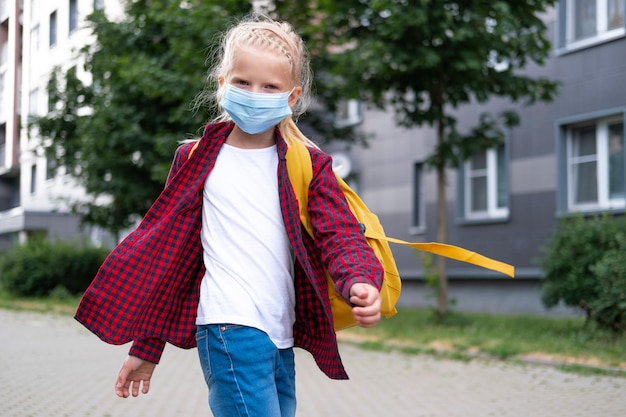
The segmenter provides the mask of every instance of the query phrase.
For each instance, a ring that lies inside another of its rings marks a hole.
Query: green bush
[[[590,268],[598,279],[599,288],[597,298],[590,302],[593,318],[604,327],[609,327],[617,331],[626,332],[626,234],[620,233],[616,238],[619,243],[618,248],[607,251],[601,259]]]
[[[53,291],[60,292],[65,290],[72,295],[78,295],[85,290],[93,278],[108,253],[108,250],[87,245],[58,241],[53,242],[40,238],[30,238],[26,244],[15,246],[0,257],[0,283],[5,290],[17,296],[37,297],[50,295]]]
[[[541,263],[545,276],[542,299],[545,307],[553,307],[561,302],[568,306],[578,307],[584,310],[589,318],[595,320],[602,326],[615,328],[613,321],[620,317],[623,323],[626,308],[623,290],[626,286],[623,269],[626,262],[626,249],[624,239],[626,232],[626,223],[623,218],[615,218],[608,216],[599,216],[586,219],[579,216],[560,220],[548,246],[543,248],[544,254]]]

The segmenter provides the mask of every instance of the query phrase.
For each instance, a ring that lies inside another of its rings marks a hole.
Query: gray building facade
[[[467,105],[457,110],[458,124],[461,131],[469,131],[483,112],[495,113],[514,108],[521,117],[521,124],[507,132],[506,145],[475,155],[461,168],[448,171],[447,201],[448,215],[448,242],[516,266],[516,279],[456,261],[448,261],[451,297],[459,310],[511,313],[576,314],[563,306],[547,311],[541,303],[542,273],[538,260],[559,218],[574,213],[623,213],[625,205],[625,174],[624,121],[626,113],[626,44],[623,0],[574,1],[561,0],[556,8],[543,17],[553,41],[553,51],[544,66],[529,66],[525,71],[531,76],[544,76],[561,82],[560,93],[554,101],[528,107],[502,100],[492,100],[484,105]],[[361,132],[373,136],[367,148],[343,148],[335,144],[330,150],[351,161],[350,175],[358,185],[360,193],[371,209],[379,215],[388,235],[411,241],[436,241],[436,175],[422,163],[434,148],[437,133],[430,128],[406,129],[397,127],[389,114],[362,108]],[[413,250],[394,245],[393,249],[404,284],[400,305],[434,306],[433,290],[424,286],[424,270],[420,256]]]

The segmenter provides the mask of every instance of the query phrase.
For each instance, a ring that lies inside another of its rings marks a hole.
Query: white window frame
[[[593,120],[568,126],[566,133],[566,155],[567,177],[567,207],[569,212],[583,212],[600,211],[622,209],[626,207],[626,200],[624,197],[618,198],[610,198],[609,193],[609,125],[620,123],[624,124],[624,119],[621,117],[611,117],[602,119]],[[576,168],[580,162],[593,162],[596,161],[596,176],[597,200],[593,202],[576,202],[576,185],[575,178],[577,174]],[[574,157],[574,131],[578,129],[591,126],[595,126],[595,138],[596,154],[579,157]]]
[[[336,128],[344,128],[359,125],[363,120],[363,118],[360,101],[356,99],[348,99],[346,100],[342,100],[338,103],[335,115],[335,120],[334,124]]]
[[[620,9],[622,14],[625,15],[626,4],[626,0],[595,0],[596,14],[596,29],[595,34],[584,38],[576,39],[576,35],[575,31],[576,25],[576,0],[562,0],[560,5],[565,7],[565,45],[562,45],[568,50],[574,50],[583,48],[614,39],[626,35],[625,25],[609,29],[609,25],[608,12],[609,2],[618,1],[617,5]]]
[[[507,204],[503,207],[498,207],[498,177],[502,175],[508,178],[507,172],[499,172],[498,159],[498,152],[503,152],[506,159],[506,146],[503,144],[498,147],[482,151],[486,153],[486,167],[478,169],[473,169],[471,163],[471,158],[466,161],[463,166],[464,173],[463,177],[464,181],[463,187],[464,191],[463,205],[464,217],[467,220],[476,220],[503,219],[509,217],[508,194],[511,190],[507,179]],[[472,210],[473,194],[472,179],[480,177],[486,177],[486,206],[485,210]],[[503,171],[507,169],[508,164],[504,163]]]

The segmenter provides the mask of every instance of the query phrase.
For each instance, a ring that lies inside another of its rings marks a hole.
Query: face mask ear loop
[[[295,85],[289,92],[287,98],[289,104],[291,94],[293,93],[296,87]],[[297,103],[297,98],[293,106],[292,106],[288,104],[291,109],[293,110],[293,108]]]

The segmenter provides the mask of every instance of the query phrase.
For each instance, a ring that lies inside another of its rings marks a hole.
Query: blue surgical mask
[[[233,120],[238,127],[245,132],[251,134],[257,134],[266,131],[275,126],[286,117],[292,114],[288,102],[291,91],[280,93],[260,93],[250,92],[233,86],[228,84],[226,88],[220,104]]]

